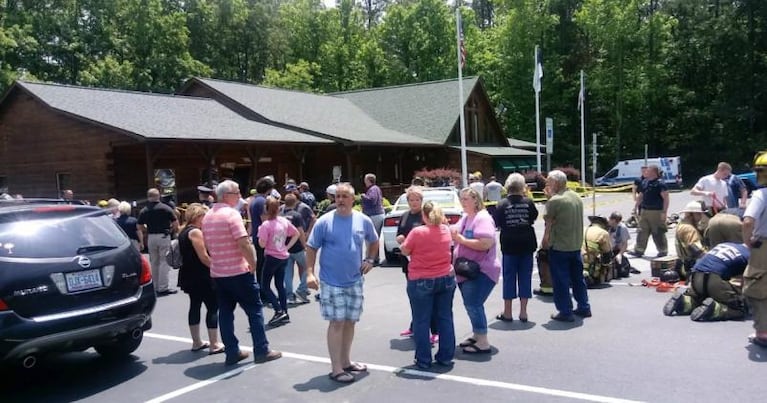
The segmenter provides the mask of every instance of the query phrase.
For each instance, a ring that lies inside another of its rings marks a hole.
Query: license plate
[[[100,271],[101,270],[96,269],[90,270],[69,273],[66,274],[66,278],[67,288],[69,292],[76,292],[95,288],[99,288],[103,286]]]

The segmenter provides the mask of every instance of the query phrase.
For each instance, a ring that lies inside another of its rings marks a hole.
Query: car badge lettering
[[[77,262],[81,267],[85,268],[89,268],[91,265],[91,261],[88,257],[84,256],[78,256],[78,258]]]
[[[14,296],[26,296],[35,294],[44,293],[48,292],[48,286],[44,285],[40,285],[40,286],[24,289],[19,290],[15,290],[13,293]]]

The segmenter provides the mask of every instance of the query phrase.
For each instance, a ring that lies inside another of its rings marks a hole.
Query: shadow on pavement
[[[94,352],[78,352],[59,355],[51,355],[43,357],[36,368],[29,370],[12,369],[7,375],[0,370],[0,400],[4,402],[57,401],[73,401],[87,399],[136,377],[147,370],[147,366],[134,355],[125,358],[107,359]]]
[[[583,326],[583,319],[576,317],[574,322],[564,322],[552,320],[542,325],[545,329],[552,331],[564,331],[573,329],[579,327]]]
[[[464,352],[462,348],[458,347],[456,350],[455,360],[469,361],[476,362],[490,362],[493,356],[499,353],[499,351],[496,347],[491,345],[490,347],[491,351],[490,353],[468,353]]]
[[[394,350],[403,351],[415,351],[415,345],[411,338],[399,338],[395,339],[390,339],[390,349]]]
[[[193,352],[188,350],[182,350],[175,352],[163,357],[158,357],[153,359],[152,362],[154,364],[187,364],[208,356],[208,348],[197,352]]]
[[[369,374],[368,372],[362,372],[354,374],[355,382],[346,384],[334,381],[327,375],[320,375],[313,378],[304,383],[296,384],[292,387],[299,392],[306,392],[314,390],[325,393],[329,393],[364,380]]]
[[[248,364],[252,364],[252,359],[247,359],[242,361],[241,364],[228,366],[224,365],[223,356],[222,354],[222,361],[209,363],[187,368],[184,372],[184,375],[191,378],[199,380],[207,380],[218,375],[238,368]],[[231,375],[228,379],[238,376],[244,372],[244,369]]]
[[[513,331],[528,330],[533,328],[536,326],[536,322],[530,321],[524,323],[516,319],[512,322],[495,321],[488,325],[488,327],[495,330],[504,331]]]

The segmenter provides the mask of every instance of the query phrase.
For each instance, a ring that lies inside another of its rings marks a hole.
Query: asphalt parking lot
[[[225,367],[222,355],[209,356],[204,352],[192,352],[186,323],[187,297],[183,293],[160,298],[153,317],[154,328],[146,334],[141,347],[127,360],[107,361],[91,350],[46,358],[34,372],[15,371],[2,377],[0,399],[5,402],[110,401],[114,402],[211,401],[337,402],[438,401],[596,401],[711,402],[751,400],[767,390],[763,378],[767,357],[767,350],[749,344],[746,338],[752,331],[752,321],[705,323],[695,323],[686,318],[666,318],[660,308],[670,295],[637,285],[651,272],[649,259],[631,260],[642,273],[589,292],[594,317],[570,323],[553,322],[548,319],[554,308],[550,298],[535,297],[529,304],[529,323],[490,321],[490,339],[494,353],[481,357],[457,353],[453,369],[417,370],[412,364],[414,347],[411,340],[398,335],[409,323],[409,309],[404,278],[398,266],[378,267],[366,277],[364,313],[355,336],[352,359],[368,364],[370,370],[351,385],[340,385],[328,379],[329,363],[325,341],[326,322],[321,319],[316,301],[290,310],[292,323],[267,331],[272,347],[285,352],[282,360],[258,365],[245,361],[239,366]],[[630,195],[599,195],[596,208],[603,215],[617,209],[627,214],[630,209]],[[457,291],[454,308],[456,334],[459,341],[470,334],[470,325]],[[486,304],[488,318],[493,318],[502,308],[501,289],[497,286]],[[237,312],[236,333],[245,347],[251,345],[243,312]],[[685,192],[672,194],[672,209],[682,207],[689,199]],[[591,213],[591,200],[586,201],[586,212]],[[655,253],[651,241],[648,254]]]

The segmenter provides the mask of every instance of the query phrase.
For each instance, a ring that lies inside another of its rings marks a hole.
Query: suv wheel
[[[118,336],[114,341],[107,344],[102,344],[94,346],[95,350],[101,355],[105,357],[112,358],[124,357],[129,355],[139,347],[143,339],[143,329],[137,328],[130,332]]]

